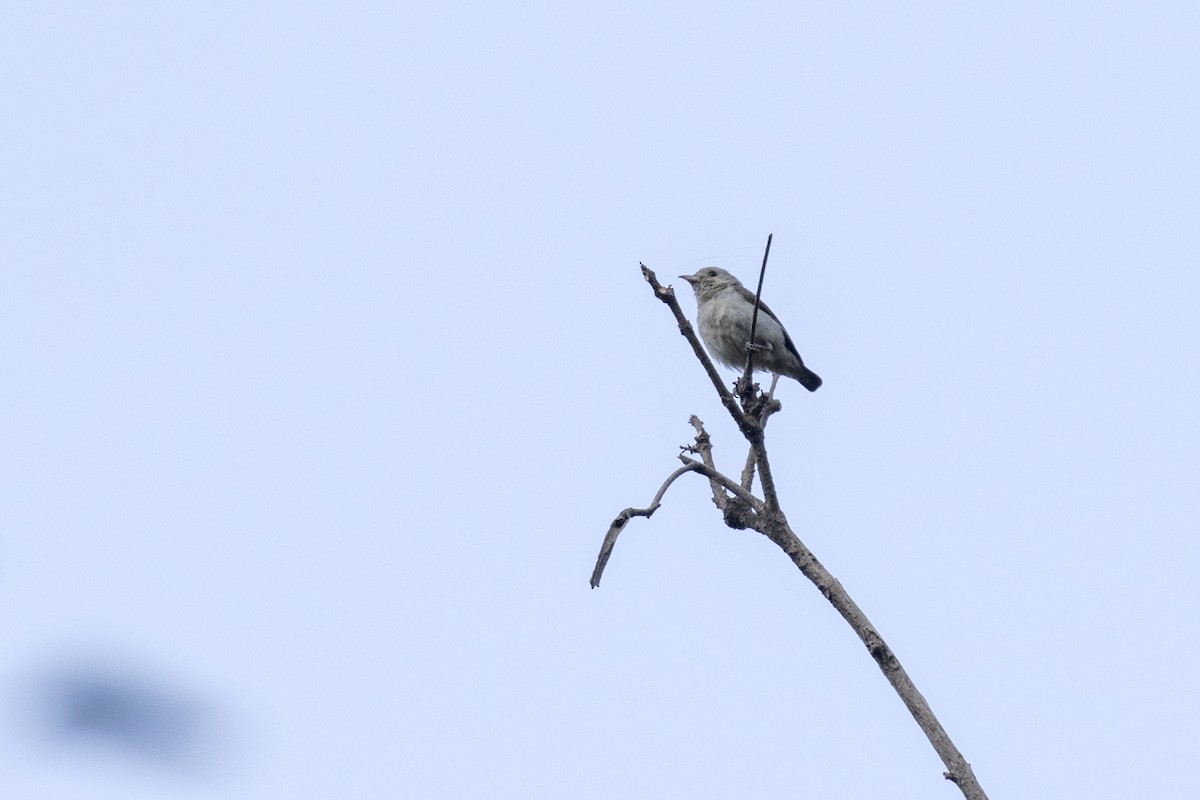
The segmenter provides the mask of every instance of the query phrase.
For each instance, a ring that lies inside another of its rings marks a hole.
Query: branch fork
[[[914,718],[947,768],[943,776],[958,787],[967,800],[988,800],[966,759],[962,756],[886,642],[842,586],[795,534],[781,510],[765,446],[765,426],[770,416],[782,408],[773,397],[774,383],[766,394],[751,379],[755,347],[748,347],[746,371],[734,385],[737,397],[725,386],[694,330],[680,308],[672,288],[659,283],[653,271],[641,263],[641,271],[657,297],[669,307],[682,333],[703,367],[728,413],[749,444],[749,452],[738,482],[717,470],[714,462],[711,439],[702,422],[694,414],[689,421],[696,433],[693,442],[682,447],[679,457],[682,464],[667,477],[646,508],[626,508],[614,518],[604,538],[590,582],[592,588],[597,588],[619,535],[633,517],[651,517],[660,506],[672,483],[691,471],[708,479],[714,501],[729,528],[757,530],[781,548],[853,629]],[[761,271],[751,328],[751,343],[763,280]],[[756,471],[760,478],[762,498],[755,496],[751,490]],[[764,272],[770,247],[770,237],[762,265]]]

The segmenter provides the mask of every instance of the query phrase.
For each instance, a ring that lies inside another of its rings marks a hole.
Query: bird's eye
[[[707,273],[709,277],[716,277],[717,273],[716,270],[710,269]]]

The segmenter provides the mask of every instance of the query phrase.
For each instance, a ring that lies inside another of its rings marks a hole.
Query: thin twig
[[[690,450],[700,455],[702,462],[711,469],[716,469],[712,453],[711,439],[704,427],[703,423],[695,414],[689,418],[689,423],[695,428],[696,432],[695,444]],[[715,481],[710,481],[710,486],[713,496],[713,501],[719,508],[725,496],[719,483]]]
[[[643,264],[639,264],[645,279],[651,286],[656,296],[670,308],[677,321],[681,333],[688,341],[717,391],[722,403],[733,418],[744,435],[749,436],[749,432],[757,428],[757,422],[742,411],[734,397],[726,387],[695,332],[693,327],[680,308],[672,288],[662,286],[657,279],[655,273]]]
[[[631,518],[636,516],[649,517],[658,509],[667,490],[674,481],[686,472],[708,470],[705,465],[686,459],[683,467],[676,469],[664,482],[647,508],[627,508],[620,512],[610,525],[602,544],[590,582],[592,589],[597,588],[604,570],[620,533]]]
[[[694,471],[706,477],[715,482],[756,511],[764,510],[764,502],[742,487],[737,483],[722,473],[702,463],[693,460],[681,455],[680,459],[686,465],[690,465]]]
[[[782,408],[781,404],[772,397],[779,377],[779,373],[774,373],[770,389],[765,396],[765,401],[758,418],[761,426],[765,431],[769,416]],[[748,490],[752,490],[753,479],[755,474],[756,458],[755,450],[752,446],[748,451],[746,460],[741,477],[741,485]]]
[[[761,485],[766,508],[770,513],[779,510],[779,503],[772,471],[768,459],[761,430],[751,440],[751,447],[755,450],[760,483]]]
[[[756,455],[754,449],[750,448],[748,452],[746,461],[741,476],[741,485],[748,490],[752,490],[752,485],[755,473],[756,459]]]
[[[704,427],[704,423],[696,415],[692,415],[689,419],[689,424],[691,424],[696,431],[696,437],[694,451],[701,455],[702,461],[711,468],[715,469],[712,453],[711,439]]]
[[[773,237],[773,234],[769,234],[760,271],[752,314],[749,340],[747,346],[747,361],[743,381],[744,386],[749,387],[753,368],[753,362],[755,346],[755,338],[757,318],[760,305],[761,293],[765,275],[765,270]]]

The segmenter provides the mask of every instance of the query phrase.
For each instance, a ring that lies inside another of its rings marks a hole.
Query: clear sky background
[[[728,471],[739,470],[745,453],[699,366],[636,268],[644,260],[665,281],[712,263],[752,280],[768,233],[776,235],[764,294],[826,386],[811,395],[787,381],[768,435],[777,481],[792,525],[877,624],[994,798],[1194,798],[1198,735],[1200,276],[1200,6],[1193,2],[821,3],[224,3],[6,4],[0,12],[0,256],[0,482],[0,789],[11,798],[898,798],[956,798],[935,755],[856,637],[780,552],[759,534],[726,530],[699,479],[679,481],[654,519],[631,522],[597,591],[587,581],[606,525],[623,506],[647,504],[701,416]]]

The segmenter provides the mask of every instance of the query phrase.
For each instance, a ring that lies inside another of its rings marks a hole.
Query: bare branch
[[[781,407],[772,397],[775,383],[766,395],[760,395],[757,387],[750,382],[753,364],[753,345],[748,352],[746,374],[737,384],[741,407],[725,387],[690,325],[680,310],[671,287],[661,287],[652,271],[642,264],[642,272],[658,297],[671,308],[682,332],[703,365],[726,408],[751,446],[740,485],[715,469],[710,439],[700,420],[694,416],[689,420],[697,432],[695,445],[684,449],[701,456],[701,462],[679,455],[684,465],[667,479],[648,509],[625,509],[613,522],[602,546],[591,584],[596,587],[619,532],[632,516],[649,516],[656,510],[668,486],[683,473],[691,470],[709,478],[713,499],[731,528],[751,528],[764,534],[780,547],[855,631],[946,765],[945,777],[956,784],[968,800],[988,800],[969,765],[950,738],[885,641],[841,585],[794,534],[780,507],[765,445],[765,426],[769,416]],[[756,468],[764,491],[761,501],[750,492]],[[763,263],[764,272],[771,241],[769,236]],[[754,314],[756,318],[759,301],[756,297]],[[759,294],[764,278],[760,271]]]
[[[715,469],[712,453],[711,439],[704,427],[704,423],[696,415],[692,415],[689,419],[689,423],[693,426],[696,432],[695,446],[689,449],[700,455],[703,463],[711,468]]]
[[[943,776],[956,784],[968,800],[987,800],[987,796],[975,777],[972,768],[954,744],[926,701],[880,634],[842,586],[796,535],[781,512],[759,516],[756,521],[766,523],[759,530],[783,550],[806,577],[812,582],[854,630],[927,737],[947,768]]]
[[[764,502],[756,497],[737,483],[722,473],[700,462],[695,461],[681,455],[680,459],[686,465],[690,465],[693,471],[699,473],[729,492],[756,511],[764,510]],[[721,501],[716,501],[719,506]]]
[[[747,361],[741,385],[744,393],[748,395],[753,369],[754,352],[756,348],[755,338],[757,318],[761,300],[761,293],[765,275],[765,271],[772,241],[774,234],[769,234],[762,262],[751,318],[750,335],[747,344]]]
[[[770,415],[781,409],[782,405],[772,397],[779,375],[774,373],[771,386],[768,392],[758,417],[761,427],[765,430]],[[755,448],[751,447],[748,451],[746,460],[741,477],[741,485],[748,490],[752,490],[752,486],[757,460]]]
[[[714,503],[721,512],[724,522],[730,527],[739,530],[749,528],[758,529],[760,524],[757,519],[764,509],[764,503],[729,478],[718,471],[706,465],[697,465],[696,471],[709,477]],[[726,494],[727,489],[733,496]]]
[[[648,508],[627,508],[620,512],[610,525],[602,544],[590,582],[592,589],[597,588],[604,570],[620,533],[631,518],[636,516],[649,517],[658,509],[667,490],[674,481],[686,472],[695,471],[699,472],[704,465],[690,460],[685,460],[685,465],[677,469],[663,482]]]
[[[671,287],[665,287],[660,284],[654,272],[644,265],[640,263],[641,270],[645,279],[651,286],[656,296],[670,308],[677,321],[681,333],[691,345],[694,353],[705,369],[720,397],[721,401],[745,436],[749,437],[751,431],[757,427],[757,423],[743,412],[732,394],[725,386],[720,376],[696,334],[692,325],[681,310]]]
[[[741,485],[748,490],[752,490],[753,479],[755,474],[756,458],[756,454],[753,447],[748,450],[746,461],[741,476]]]
[[[695,445],[689,448],[689,451],[700,455],[702,462],[710,469],[716,469],[712,453],[712,448],[710,436],[704,428],[703,423],[695,414],[689,418],[689,423],[696,429]],[[719,508],[726,497],[718,482],[710,480],[710,486],[713,496],[713,501]]]
[[[779,510],[779,504],[772,472],[767,455],[763,433],[760,428],[755,436],[751,438],[751,448],[755,455],[761,485],[766,508],[770,513]]]

